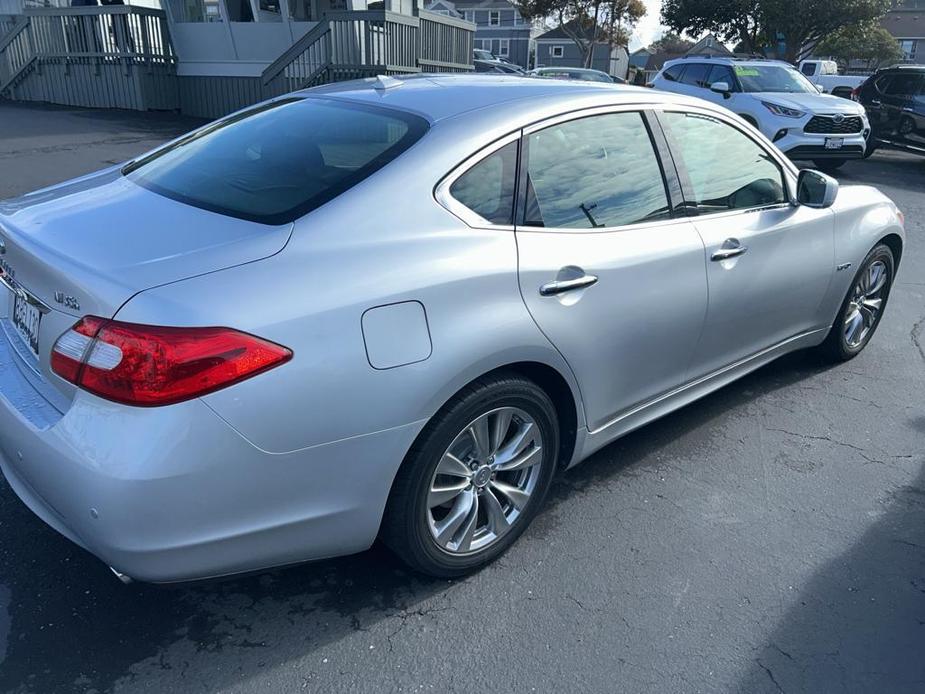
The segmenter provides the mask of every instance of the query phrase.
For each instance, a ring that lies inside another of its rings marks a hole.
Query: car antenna
[[[382,91],[402,86],[403,82],[392,77],[384,75],[378,75],[374,81],[374,89]]]

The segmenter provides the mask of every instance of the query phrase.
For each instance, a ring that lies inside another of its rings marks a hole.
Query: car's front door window
[[[736,90],[736,81],[732,70],[727,65],[713,65],[707,79],[707,86],[711,88],[714,83],[722,82],[726,83],[731,92]]]
[[[686,175],[685,196],[689,204],[702,214],[775,205],[787,202],[782,169],[769,152],[740,130],[714,117],[695,113],[667,112],[660,117],[672,144],[675,158],[680,160]]]
[[[688,66],[681,79],[681,82],[688,85],[701,88],[707,88],[707,76],[710,70],[711,66],[707,64],[699,63],[695,63]]]

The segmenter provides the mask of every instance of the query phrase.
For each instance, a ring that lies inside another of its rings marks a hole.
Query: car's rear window
[[[122,171],[132,181],[148,189],[181,202],[231,216],[268,224],[286,224],[327,202],[385,166],[423,136],[429,126],[423,118],[402,112],[321,98],[289,98],[265,104],[212,124],[145,158],[127,165]]]

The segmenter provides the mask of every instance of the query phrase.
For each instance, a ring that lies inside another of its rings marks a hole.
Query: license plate
[[[14,297],[14,303],[12,321],[15,328],[20,337],[29,348],[33,355],[38,359],[38,343],[41,314],[38,308],[17,293]]]
[[[825,149],[841,149],[843,145],[844,138],[826,138],[824,145]]]

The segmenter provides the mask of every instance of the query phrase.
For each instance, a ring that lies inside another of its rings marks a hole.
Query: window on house
[[[288,0],[290,16],[293,21],[314,21],[314,17],[312,7],[312,0]]]
[[[218,0],[168,0],[167,4],[176,22],[218,22],[223,21]]]
[[[234,22],[254,22],[254,17],[253,12],[250,4],[248,0],[225,0],[225,6],[228,13],[229,21]]]
[[[523,23],[523,19],[519,13],[519,12],[515,11],[513,14],[513,24],[516,26],[520,25]]]
[[[501,22],[500,21],[500,11],[489,11],[489,26],[500,26]]]
[[[517,160],[517,143],[513,142],[503,147],[479,162],[458,178],[450,187],[450,193],[452,197],[490,223],[510,225],[512,221],[515,188],[515,176]]]
[[[510,50],[509,39],[500,39],[499,42],[498,55],[504,57],[510,56],[509,55]]]
[[[281,4],[282,0],[258,0],[257,6],[258,10],[257,20],[260,22],[282,22],[281,9]]]
[[[562,58],[564,54],[564,46],[551,46],[551,57],[556,58]]]
[[[476,16],[474,11],[470,10],[464,10],[464,19],[469,22],[476,23]]]
[[[914,61],[916,53],[916,40],[909,40],[905,39],[899,41],[900,48],[903,53],[903,59],[907,61]]]
[[[582,118],[546,128],[528,136],[527,170],[528,174],[525,224],[531,226],[584,229],[625,225],[642,221],[666,218],[670,213],[660,168],[647,130],[639,113],[627,112]]]

